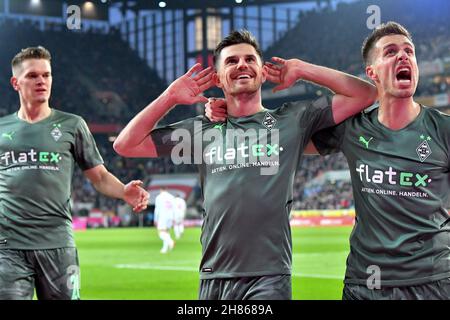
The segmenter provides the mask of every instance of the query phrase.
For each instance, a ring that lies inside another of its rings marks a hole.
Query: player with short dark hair
[[[73,235],[70,203],[73,171],[75,163],[80,167],[96,189],[104,195],[124,200],[133,207],[134,211],[140,211],[146,207],[148,194],[141,186],[141,181],[133,181],[125,186],[104,167],[102,158],[86,123],[81,117],[50,108],[49,101],[52,86],[51,59],[50,53],[43,47],[25,48],[12,59],[12,71],[11,86],[19,93],[20,107],[18,111],[10,115],[0,118],[0,254],[0,299],[33,299],[34,288],[38,299],[80,299],[79,272],[78,256]]]
[[[266,78],[280,78],[279,70],[270,71],[271,75],[263,64],[258,44],[247,31],[234,31],[217,45],[216,51],[215,73],[209,68],[202,70],[199,64],[195,65],[184,75],[177,79],[155,100],[134,118],[119,135],[114,144],[115,150],[121,155],[131,157],[152,157],[172,155],[182,148],[182,156],[200,157],[199,166],[204,208],[201,239],[202,247],[202,257],[200,265],[200,299],[292,299],[291,280],[292,244],[289,221],[293,192],[293,181],[301,156],[313,133],[323,128],[334,125],[372,103],[376,96],[375,87],[367,82],[337,71],[297,61],[275,59],[280,63],[294,66],[289,74],[282,74],[286,83],[292,84],[299,79],[306,79],[327,86],[337,94],[332,98],[323,97],[313,103],[305,102],[287,103],[274,110],[264,109],[261,99],[261,87]],[[189,104],[209,101],[200,93],[215,85],[223,90],[227,105],[228,120],[219,124],[210,122],[206,117],[200,116],[156,129],[157,122],[177,104]],[[172,141],[173,134],[186,136],[182,141]]]
[[[450,117],[433,108],[424,106],[414,101],[414,94],[420,77],[412,39],[407,29],[395,22],[379,25],[367,39],[362,49],[367,75],[375,84],[378,90],[379,106],[374,106],[334,127],[326,129],[314,135],[313,142],[322,155],[342,151],[349,162],[355,202],[356,222],[350,237],[350,251],[347,261],[343,299],[450,299],[450,217],[445,206],[448,200],[450,187]]]

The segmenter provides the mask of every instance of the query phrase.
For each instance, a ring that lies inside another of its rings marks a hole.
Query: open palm
[[[124,201],[128,203],[132,207],[134,212],[139,212],[143,210],[147,207],[149,196],[148,192],[144,189],[142,187],[143,182],[139,180],[134,180],[125,185],[124,193]]]
[[[211,67],[209,67],[203,70],[201,64],[197,63],[185,74],[176,80],[171,84],[167,90],[169,90],[171,96],[173,97],[175,104],[192,104],[202,102],[206,103],[209,100],[201,94],[205,91],[213,86],[214,86],[213,71]]]
[[[273,57],[272,60],[278,64],[267,62],[265,63],[265,67],[267,71],[267,80],[276,84],[279,84],[273,89],[273,93],[274,92],[286,89],[292,86],[298,80],[298,76],[297,72],[299,65],[300,60],[296,59],[291,59],[287,60],[277,57]]]

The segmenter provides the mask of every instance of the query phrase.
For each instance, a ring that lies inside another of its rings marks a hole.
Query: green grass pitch
[[[201,247],[199,242],[200,228],[186,228],[184,236],[177,242],[173,251],[165,255],[158,253],[162,245],[155,228],[128,228],[126,229],[102,229],[82,231],[75,234],[79,254],[81,271],[81,296],[82,300],[113,299],[148,300],[152,299],[173,300],[197,300],[199,279],[198,268],[201,255]],[[346,259],[349,248],[348,241],[351,227],[319,227],[315,228],[292,228],[293,246],[293,299],[298,300],[311,300],[340,299],[342,290]]]

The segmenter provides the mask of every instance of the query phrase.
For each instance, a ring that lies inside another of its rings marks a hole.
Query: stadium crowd
[[[0,116],[16,111],[18,107],[17,94],[9,87],[10,59],[20,48],[41,44],[52,52],[53,84],[51,107],[80,115],[90,124],[125,124],[145,105],[159,95],[166,85],[148,65],[121,40],[119,33],[74,32],[55,27],[43,32],[31,22],[12,20],[0,20],[0,26],[4,32],[0,33],[0,42],[9,44],[2,47],[0,58],[0,86],[3,98],[0,107]],[[366,20],[366,9],[373,1],[364,0],[356,3],[338,3],[336,10],[328,9],[316,10],[300,13],[298,24],[285,34],[283,38],[266,51],[266,56],[296,57],[319,64],[346,71],[356,75],[364,74],[360,54],[360,46],[367,33]],[[450,57],[450,2],[443,0],[435,0],[440,6],[427,6],[427,15],[422,15],[419,7],[427,3],[416,2],[416,8],[405,13],[404,7],[408,7],[408,0],[391,1],[379,0],[379,5],[383,7],[383,21],[395,20],[409,27],[417,45],[418,61],[431,61],[437,58]],[[351,184],[348,180],[339,180],[318,184],[310,182],[332,170],[349,170],[342,153],[326,157],[314,156],[305,157],[295,179],[293,209],[344,209],[353,207]],[[94,133],[101,153],[109,170],[123,181],[141,178],[147,186],[153,174],[195,172],[195,166],[174,166],[169,159],[126,159],[119,156],[113,151],[110,136],[104,133]],[[123,202],[100,196],[77,169],[73,183],[73,206],[75,215],[87,215],[94,207],[109,215],[118,215],[128,224],[137,223]],[[449,75],[422,79],[417,95],[427,95],[450,92]],[[165,120],[171,122],[195,115],[195,107],[185,107],[171,112]],[[300,41],[292,41],[292,37],[303,39]],[[16,35],[12,39],[6,35]]]

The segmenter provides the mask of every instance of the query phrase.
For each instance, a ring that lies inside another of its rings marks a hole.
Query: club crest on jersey
[[[416,149],[416,151],[418,155],[421,162],[425,161],[430,155],[432,152],[430,147],[428,143],[428,141],[431,141],[431,137],[427,136],[426,140],[424,135],[422,135],[419,137],[423,140]]]
[[[51,132],[51,134],[55,141],[57,141],[61,138],[62,134],[61,130],[59,129],[61,125],[59,124],[53,124],[54,128]]]
[[[266,112],[264,119],[262,123],[269,131],[274,127],[277,121],[276,120],[270,113]]]

